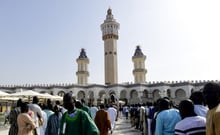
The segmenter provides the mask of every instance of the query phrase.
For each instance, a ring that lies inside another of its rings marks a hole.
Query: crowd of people
[[[109,106],[102,104],[98,107],[93,105],[87,106],[84,100],[76,100],[72,97],[72,93],[66,93],[63,98],[63,105],[58,100],[53,104],[49,98],[45,104],[39,103],[39,100],[37,96],[33,97],[32,103],[26,102],[21,99],[17,100],[17,106],[10,111],[9,117],[10,127],[8,135],[105,135],[112,134],[115,126],[115,122],[117,118],[117,109],[113,102]]]
[[[154,103],[138,104],[127,106],[124,107],[124,114],[128,108],[130,114],[131,126],[136,129],[141,130],[143,135],[220,135],[220,103],[220,85],[216,83],[212,83],[207,83],[204,87],[202,91],[196,91],[192,93],[189,99],[185,99],[181,101],[178,105],[173,105],[172,101],[168,97],[164,97],[159,99]]]
[[[104,135],[113,134],[117,118],[123,115],[128,121],[130,117],[131,127],[141,131],[143,135],[216,135],[220,135],[220,104],[219,106],[220,98],[220,85],[215,83],[208,83],[204,86],[203,91],[197,91],[192,93],[189,99],[184,99],[177,105],[173,105],[171,100],[169,98],[165,97],[159,99],[154,104],[149,102],[145,104],[125,105],[116,106],[113,102],[109,105],[100,104],[98,107],[91,105],[87,106],[84,100],[82,98],[80,101],[73,98],[71,93],[66,93],[63,98],[63,105],[59,102],[52,103],[49,98],[45,104],[39,104],[39,100],[37,96],[33,97],[32,103],[24,102],[21,98],[17,102],[17,107],[11,110],[9,117],[9,121],[11,125],[9,131],[9,135]]]

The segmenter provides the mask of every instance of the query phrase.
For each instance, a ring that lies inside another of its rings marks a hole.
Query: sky
[[[176,81],[199,80],[220,80],[220,19],[219,15],[220,11],[220,1],[216,0],[186,0],[182,1],[168,0],[86,0],[74,1],[70,0],[0,0],[0,85],[46,84],[77,83],[77,65],[76,60],[80,53],[81,48],[85,48],[88,57],[90,62],[88,66],[90,75],[88,79],[90,84],[104,84],[104,43],[102,40],[102,34],[100,26],[105,20],[108,8],[110,7],[117,22],[120,23],[118,46],[118,77],[119,83],[130,82],[134,82],[134,78],[132,73],[133,67],[132,57],[137,45],[141,46],[142,51],[147,57],[145,64],[147,70],[146,81]]]

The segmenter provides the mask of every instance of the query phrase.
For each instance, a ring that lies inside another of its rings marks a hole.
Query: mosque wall
[[[201,91],[204,85],[210,81],[190,81],[186,82],[175,82],[169,83],[165,82],[161,82],[134,84],[124,84],[106,85],[90,84],[85,86],[83,85],[77,85],[72,84],[62,85],[44,85],[22,86],[0,86],[0,90],[9,93],[13,93],[18,92],[22,90],[32,90],[41,93],[48,93],[52,95],[57,95],[62,96],[68,92],[72,92],[74,98],[78,100],[84,99],[88,103],[92,103],[96,105],[102,103],[109,103],[113,98],[115,102],[123,101],[129,104],[143,103],[150,102],[154,102],[158,99],[162,97],[168,97],[174,102],[172,103],[178,104],[182,100],[190,97],[191,93],[195,91]],[[217,79],[216,81],[211,82],[220,83]]]

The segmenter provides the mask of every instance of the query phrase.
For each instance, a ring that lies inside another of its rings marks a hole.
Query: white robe
[[[114,108],[113,107],[109,107],[108,110],[107,110],[110,118],[112,130],[114,129],[115,125],[116,118],[117,116],[117,110]]]
[[[43,117],[42,117],[44,122],[42,126],[39,126],[40,130],[40,135],[45,135],[47,125],[48,117],[47,119],[47,115],[43,110],[42,113]]]
[[[43,117],[42,111],[39,105],[35,104],[28,104],[30,110],[34,112],[33,119],[35,120],[37,128],[36,129],[38,135],[40,135],[39,121],[38,123],[39,120],[38,119],[37,113],[42,119]]]

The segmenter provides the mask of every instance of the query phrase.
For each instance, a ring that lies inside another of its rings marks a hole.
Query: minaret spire
[[[107,11],[106,19],[105,19],[103,24],[101,24],[102,36],[102,38],[104,42],[104,48],[105,66],[105,84],[108,85],[113,84],[117,84],[118,82],[118,76],[117,59],[117,45],[118,35],[119,23],[116,22],[112,13],[112,9],[110,7]]]

